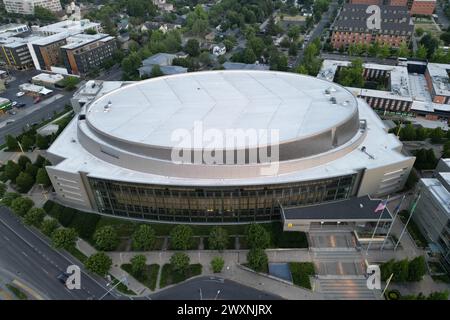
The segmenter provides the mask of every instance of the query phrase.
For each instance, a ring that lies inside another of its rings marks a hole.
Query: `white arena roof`
[[[308,81],[312,78],[288,73],[239,70],[241,71],[221,71],[190,73],[167,77],[161,77],[135,83],[109,93],[92,103],[88,108],[86,117],[90,125],[103,134],[116,139],[144,145],[158,146],[170,148],[176,145],[171,135],[175,129],[185,129],[192,132],[196,121],[201,121],[203,129],[215,128],[220,130],[231,129],[271,129],[280,130],[280,141],[295,140],[320,133],[344,122],[357,113],[357,103],[353,95],[343,87],[322,80]],[[331,88],[331,95],[336,99],[336,103],[330,100],[331,96],[324,92]]]

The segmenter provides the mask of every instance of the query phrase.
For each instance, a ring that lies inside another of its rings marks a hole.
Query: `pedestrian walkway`
[[[375,300],[380,299],[380,294],[379,290],[371,290],[367,288],[366,279],[364,278],[342,278],[333,277],[327,278],[317,279],[316,284],[316,290],[322,294],[324,298],[328,300]]]
[[[137,295],[142,296],[148,295],[151,291],[130,275],[119,267],[124,263],[119,253],[119,257],[116,257],[113,261],[112,266],[109,273],[115,278],[120,280],[126,277],[127,281],[127,285],[128,289],[136,293]],[[81,251],[85,255],[89,257],[93,254],[97,253],[97,250],[84,240],[79,238],[76,243],[77,249]]]

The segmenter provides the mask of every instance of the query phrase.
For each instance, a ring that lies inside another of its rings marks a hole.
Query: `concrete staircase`
[[[337,276],[335,277],[331,276],[319,277],[316,280],[316,291],[322,294],[325,300],[379,300],[381,294],[380,290],[371,290],[367,288],[366,279],[363,277],[353,276],[355,277],[347,276]]]

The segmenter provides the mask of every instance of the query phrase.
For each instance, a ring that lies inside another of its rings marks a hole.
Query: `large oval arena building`
[[[246,223],[254,221],[269,221],[281,219],[286,208],[299,208],[337,203],[345,200],[367,196],[374,198],[386,195],[402,188],[415,159],[401,154],[402,145],[394,135],[388,133],[382,121],[363,100],[358,99],[342,86],[312,77],[292,73],[238,70],[198,72],[156,78],[128,84],[97,97],[85,105],[48,150],[53,165],[47,168],[58,201],[79,209],[127,218],[178,223]]]

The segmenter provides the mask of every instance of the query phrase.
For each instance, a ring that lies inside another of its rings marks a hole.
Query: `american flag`
[[[377,213],[379,211],[383,211],[386,207],[387,203],[387,199],[383,201],[379,203],[379,204],[376,208],[374,212]]]

